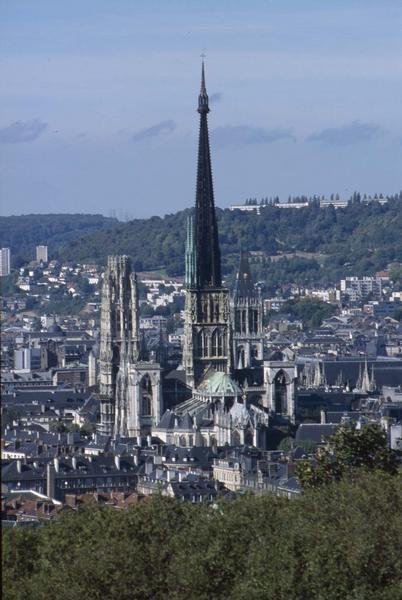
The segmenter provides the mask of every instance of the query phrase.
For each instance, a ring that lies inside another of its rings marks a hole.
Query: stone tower
[[[198,100],[198,110],[200,117],[195,216],[193,225],[190,221],[188,236],[188,251],[186,250],[186,262],[189,266],[186,282],[187,288],[185,314],[185,334],[183,358],[187,384],[193,387],[197,386],[208,369],[229,373],[232,367],[231,358],[231,338],[229,292],[222,286],[220,253],[215,210],[207,116],[209,111],[209,103],[205,83],[204,62],[202,66],[201,88]],[[191,276],[191,265],[195,266],[195,276]]]
[[[264,404],[271,412],[288,418],[294,423],[297,406],[297,395],[296,391],[297,375],[297,368],[294,360],[290,360],[284,353],[277,351],[272,354],[268,359],[264,361],[264,380],[266,388],[266,396],[264,400]]]
[[[247,252],[241,251],[240,258],[240,262],[232,298],[232,308],[234,328],[233,335],[233,347],[234,365],[236,369],[242,369],[256,366],[257,361],[263,361],[263,305],[260,290],[255,288],[252,278]]]
[[[102,293],[100,358],[99,362],[100,376],[101,423],[98,429],[100,433],[113,436],[141,437],[150,434],[154,425],[159,421],[162,407],[161,366],[153,360],[143,360],[147,357],[141,355],[141,344],[139,328],[138,293],[137,278],[132,269],[131,260],[126,256],[113,256],[108,258],[108,265],[105,273]]]
[[[100,432],[109,435],[114,434],[120,427],[121,422],[127,410],[127,403],[124,391],[128,384],[128,365],[138,360],[140,344],[138,317],[138,295],[136,274],[132,270],[131,259],[126,256],[109,256],[102,289],[100,354],[99,367],[101,406],[101,417]]]

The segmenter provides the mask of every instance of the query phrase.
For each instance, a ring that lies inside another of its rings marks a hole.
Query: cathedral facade
[[[260,290],[253,283],[247,252],[241,252],[239,269],[232,295],[222,281],[218,228],[215,210],[208,126],[209,103],[203,63],[198,108],[200,119],[195,208],[187,223],[187,237],[185,251],[185,299],[183,353],[181,371],[165,373],[152,352],[148,355],[140,334],[137,277],[127,256],[109,257],[103,284],[101,312],[101,333],[99,367],[99,384],[101,411],[100,432],[115,438],[128,436],[140,439],[151,434],[166,442],[184,446],[199,445],[234,445],[247,444],[265,448],[270,419],[276,414],[293,421],[295,412],[295,366],[290,360],[271,360],[264,356],[263,306]],[[188,393],[187,400],[166,404],[162,384],[179,372],[183,375]]]

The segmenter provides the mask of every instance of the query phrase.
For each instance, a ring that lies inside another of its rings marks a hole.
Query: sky
[[[206,54],[206,79],[211,109],[209,120],[216,204],[224,208],[252,197],[304,195],[337,193],[347,198],[355,189],[368,194],[398,192],[402,187],[402,0],[148,0],[13,0],[0,2],[0,204],[1,214],[76,212],[99,213],[124,219],[166,214],[194,205],[198,124],[197,103],[200,81],[200,54]]]

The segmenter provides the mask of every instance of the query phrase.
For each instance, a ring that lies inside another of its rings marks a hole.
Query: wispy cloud
[[[356,120],[351,123],[337,128],[328,128],[312,134],[307,139],[310,141],[321,142],[332,145],[347,145],[362,142],[366,142],[380,137],[386,133],[386,130],[377,124],[371,123],[363,123],[357,120]]]
[[[132,141],[138,142],[160,136],[161,134],[173,132],[176,128],[176,123],[172,120],[165,120],[154,125],[150,127],[142,129],[135,133],[132,137]]]
[[[245,125],[241,125],[239,126],[226,126],[216,128],[213,132],[213,136],[214,142],[220,145],[239,145],[272,143],[282,139],[296,140],[290,129],[282,129],[278,128],[272,129],[267,129],[260,127],[256,127]]]
[[[38,119],[24,122],[19,121],[0,129],[0,143],[7,144],[29,142],[36,140],[46,129],[48,125]]]
[[[215,92],[217,93],[214,93],[209,96],[209,100],[211,104],[215,104],[221,101],[223,96],[223,94],[219,92]]]

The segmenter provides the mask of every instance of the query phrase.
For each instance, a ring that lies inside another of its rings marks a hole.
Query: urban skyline
[[[295,1],[236,3],[194,5],[180,0],[141,3],[75,2],[60,5],[44,0],[36,10],[25,0],[7,9],[6,30],[17,17],[20,27],[4,38],[17,63],[35,65],[23,96],[8,88],[6,112],[46,108],[63,121],[63,128],[37,117],[0,127],[0,144],[6,155],[3,191],[16,210],[21,192],[37,212],[0,218],[2,589],[6,598],[142,600],[151,599],[283,599],[396,598],[402,586],[402,191],[396,191],[398,152],[386,157],[398,145],[397,113],[384,110],[399,72],[387,63],[398,13],[386,2],[394,21],[372,1],[340,0],[336,10],[314,0],[307,0],[303,11]],[[264,71],[262,57],[287,59],[291,48],[298,67],[309,62],[310,74]],[[160,210],[165,216],[119,220],[102,216],[104,198],[111,199],[110,216],[136,216]],[[204,50],[194,62],[194,47],[207,32],[215,43],[207,63]],[[376,35],[392,21],[386,44],[369,55]],[[338,185],[328,193],[301,190],[300,173],[310,185]],[[128,113],[142,119],[134,127],[112,132]],[[366,78],[367,90],[339,85]],[[218,199],[231,190],[228,210],[220,210]],[[361,118],[338,125],[352,107]],[[341,182],[361,181],[354,191],[338,189]],[[301,129],[285,125],[291,110]],[[93,122],[74,132],[87,112]],[[279,97],[268,94],[267,81],[274,83]],[[270,189],[240,193],[268,182]],[[51,196],[52,214],[40,213]],[[382,179],[381,191],[364,190]],[[81,213],[91,202],[98,214]],[[45,176],[39,190],[31,176]],[[295,93],[283,100],[287,82]],[[386,88],[381,106],[372,101]],[[126,78],[128,64],[135,64],[135,73]],[[389,78],[382,89],[370,85]],[[261,124],[269,113],[274,125]],[[66,69],[56,74],[61,58]],[[124,197],[133,201],[124,211]],[[23,74],[15,71],[14,85]]]

